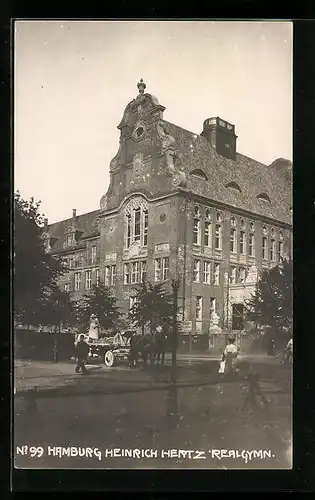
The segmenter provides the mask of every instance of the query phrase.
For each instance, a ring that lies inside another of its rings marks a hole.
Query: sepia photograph
[[[182,469],[292,470],[293,289],[292,102],[293,28],[289,21],[16,20],[13,24],[14,233],[13,374],[13,457],[15,469]]]

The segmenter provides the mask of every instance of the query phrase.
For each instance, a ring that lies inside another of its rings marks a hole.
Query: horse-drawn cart
[[[90,339],[88,335],[84,335],[84,340],[89,346],[89,350],[87,362],[90,362],[94,360],[99,360],[103,361],[106,367],[112,367],[119,363],[129,361],[130,351],[130,345],[127,337],[122,336],[119,341],[112,337],[106,337],[95,340],[94,339]],[[75,344],[78,339],[81,335],[78,335]]]

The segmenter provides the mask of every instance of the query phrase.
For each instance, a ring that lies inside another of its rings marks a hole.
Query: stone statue
[[[90,326],[88,334],[90,339],[97,340],[99,339],[99,322],[97,317],[95,314],[91,314],[90,319]]]
[[[161,152],[165,157],[166,161],[166,165],[169,173],[172,177],[173,182],[174,186],[186,186],[186,176],[184,172],[176,169],[175,164],[177,156],[178,158],[177,150],[174,137],[168,133],[165,125],[160,121],[157,125],[158,134],[162,141],[162,147]]]
[[[219,319],[220,319],[218,315],[214,310],[211,314],[210,319],[210,328],[217,328],[219,323]]]

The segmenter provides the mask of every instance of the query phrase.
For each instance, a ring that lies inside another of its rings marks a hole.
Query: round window
[[[137,138],[141,137],[142,136],[144,132],[144,128],[142,127],[138,127],[136,130],[136,134]]]
[[[163,212],[160,216],[160,222],[163,222],[161,223],[165,222],[166,218],[165,212],[164,214]]]

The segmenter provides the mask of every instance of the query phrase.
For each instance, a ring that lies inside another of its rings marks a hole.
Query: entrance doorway
[[[244,304],[240,303],[238,304],[233,304],[232,307],[232,330],[240,331],[244,329]]]

